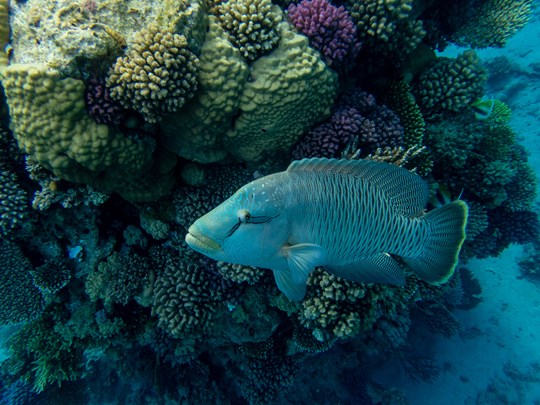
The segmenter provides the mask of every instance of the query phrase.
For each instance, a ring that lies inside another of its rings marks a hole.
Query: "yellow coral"
[[[251,67],[251,80],[246,83],[240,99],[240,113],[234,123],[234,128],[226,133],[225,147],[235,155],[246,161],[260,161],[266,156],[271,155],[288,150],[306,130],[329,115],[337,93],[337,74],[327,67],[318,53],[310,47],[306,37],[293,32],[288,24],[281,23],[281,40],[278,47],[271,53],[256,60]]]
[[[223,27],[232,36],[232,41],[246,59],[253,60],[273,49],[279,41],[278,25],[282,19],[282,14],[277,6],[273,6],[271,0],[228,0],[216,6],[218,19]]]
[[[129,138],[111,127],[97,124],[86,111],[84,96],[84,82],[71,78],[62,78],[58,72],[41,65],[14,64],[6,68],[3,74],[3,81],[15,136],[21,148],[34,159],[59,177],[70,181],[83,182],[102,189],[116,191],[129,199],[138,199],[157,198],[167,191],[172,181],[168,174],[175,162],[169,158],[160,159],[159,167],[153,160],[155,142],[151,139],[143,137],[139,139]]]
[[[111,90],[111,96],[125,107],[139,111],[148,122],[157,122],[161,113],[177,111],[187,99],[192,97],[197,86],[196,73],[198,62],[197,56],[188,49],[188,41],[186,37],[161,28],[157,25],[151,25],[144,29],[136,36],[134,44],[125,57],[118,58],[111,70],[106,84]]]
[[[0,3],[0,68],[3,66],[7,66],[8,62],[8,55],[5,50],[6,45],[9,43],[10,31],[9,27],[8,8],[8,0],[1,0]]]
[[[242,58],[239,51],[226,39],[226,35],[214,16],[209,16],[209,31],[201,51],[198,75],[199,88],[193,100],[178,112],[165,115],[162,121],[162,129],[165,136],[164,141],[167,148],[185,158],[205,163],[222,160],[228,154],[221,142],[224,128],[230,127],[232,118],[238,109],[240,95],[248,76],[248,66]]]

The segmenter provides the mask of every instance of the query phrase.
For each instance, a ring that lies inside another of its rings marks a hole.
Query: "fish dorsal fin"
[[[315,158],[292,161],[286,172],[295,173],[310,172],[333,173],[355,177],[367,182],[377,189],[383,192],[392,202],[394,206],[400,214],[412,217],[420,215],[427,203],[429,194],[428,186],[422,178],[406,169],[392,164],[368,160],[358,160]]]

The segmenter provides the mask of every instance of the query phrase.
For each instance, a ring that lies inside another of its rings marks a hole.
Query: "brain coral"
[[[228,131],[225,138],[225,146],[231,153],[244,160],[253,162],[289,149],[306,129],[328,116],[337,93],[337,75],[327,67],[316,51],[310,48],[306,37],[293,33],[287,24],[281,23],[282,37],[278,47],[271,53],[258,59],[252,64],[251,79],[246,83],[240,99],[240,109],[232,130]]]
[[[242,90],[249,74],[248,67],[238,50],[227,40],[226,35],[214,16],[209,16],[209,30],[201,50],[198,77],[199,86],[194,98],[178,112],[164,115],[161,125],[164,135],[164,143],[168,149],[187,159],[194,160],[204,163],[219,161],[226,156],[227,152],[222,143],[224,128],[231,125],[232,118],[238,109]]]
[[[479,58],[474,51],[469,50],[464,52],[454,59],[442,57],[438,59],[422,72],[414,88],[416,98],[426,118],[433,119],[446,112],[459,112],[465,109],[473,101],[482,96],[485,83],[487,78],[485,70],[481,66]]]
[[[184,35],[180,35],[162,28],[155,23],[142,30],[136,37],[131,47],[123,57],[119,57],[110,71],[107,81],[107,85],[110,89],[112,98],[120,102],[124,107],[133,109],[141,113],[148,122],[157,122],[161,113],[177,111],[189,98],[193,97],[197,84],[197,73],[198,57],[188,48],[188,40]]]
[[[447,17],[456,30],[450,34],[450,39],[455,43],[461,46],[477,48],[496,47],[503,47],[511,36],[512,36],[527,23],[531,15],[532,4],[533,0],[489,0],[485,1],[476,1],[458,2],[451,8],[451,12]]]
[[[277,6],[273,6],[271,0],[228,0],[218,4],[216,8],[216,14],[220,23],[230,36],[232,42],[240,51],[243,57],[251,61],[270,51],[276,46],[279,41],[279,33],[278,26],[282,19],[282,14]]]
[[[303,0],[297,5],[291,3],[288,8],[288,14],[291,19],[293,24],[300,32],[308,37],[310,41],[310,45],[319,51],[324,57],[327,63],[334,68],[339,68],[340,64],[353,60],[360,48],[357,38],[356,28],[348,12],[343,6],[337,7],[326,0]]]
[[[154,157],[161,152],[155,149],[155,141],[141,134],[129,137],[108,126],[96,124],[86,110],[84,98],[84,83],[80,80],[62,77],[57,71],[49,69],[42,65],[28,65],[14,64],[4,70],[3,81],[15,136],[21,148],[34,159],[57,176],[70,181],[83,182],[105,190],[116,191],[128,199],[137,200],[144,200],[157,198],[168,191],[173,179],[170,172],[176,161],[172,156],[164,154],[154,161]]]

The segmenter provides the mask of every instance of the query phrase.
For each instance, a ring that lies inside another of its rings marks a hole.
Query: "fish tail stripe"
[[[418,226],[425,226],[427,235],[421,251],[413,257],[403,257],[403,259],[412,270],[416,274],[425,281],[435,284],[443,283],[451,277],[457,264],[459,252],[465,239],[465,229],[467,220],[468,210],[467,204],[463,201],[459,200],[429,212],[419,222]]]

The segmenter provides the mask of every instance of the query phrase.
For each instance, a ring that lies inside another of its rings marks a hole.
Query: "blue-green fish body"
[[[382,162],[315,158],[293,162],[286,171],[263,177],[244,186],[225,202],[199,219],[190,228],[185,241],[195,250],[217,260],[272,269],[278,286],[290,299],[297,300],[304,298],[308,274],[317,266],[325,266],[328,271],[349,280],[400,284],[404,282],[404,269],[394,257],[399,256],[421,278],[432,283],[444,283],[451,275],[457,262],[457,257],[465,236],[467,205],[462,201],[456,201],[426,214],[423,210],[428,198],[428,187],[420,177],[402,168]]]

